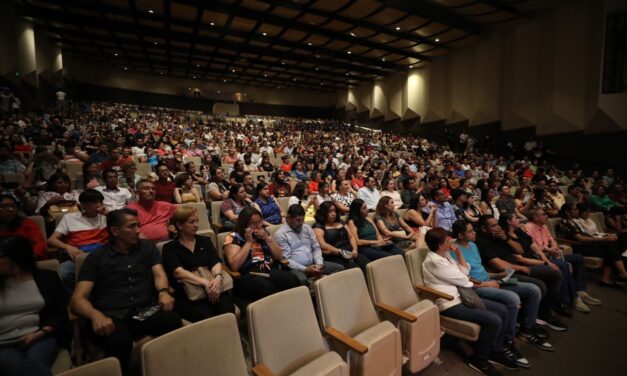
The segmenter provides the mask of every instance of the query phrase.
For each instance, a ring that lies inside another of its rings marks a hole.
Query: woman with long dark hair
[[[367,258],[373,261],[380,258],[390,256],[395,254],[402,255],[403,251],[394,245],[390,238],[382,236],[378,230],[372,219],[368,217],[368,207],[362,199],[354,199],[349,208],[349,213],[348,228],[354,238],[357,239],[358,248],[358,252]]]

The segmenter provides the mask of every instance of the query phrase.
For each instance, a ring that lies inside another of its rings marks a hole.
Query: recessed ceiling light
[[[314,69],[317,71],[320,69],[317,67]]]
[[[398,25],[395,29],[396,31],[400,31],[401,29]]]
[[[210,24],[211,26],[215,26],[215,23],[214,22],[210,22]]]
[[[281,62],[282,65],[285,65],[285,62]]]
[[[352,32],[350,32],[350,34],[352,37],[356,37],[356,34]]]
[[[352,54],[352,52],[351,51],[347,51],[347,54]]]
[[[115,57],[119,56],[118,53],[114,53],[114,56],[117,56]]]
[[[228,81],[225,79],[222,81],[225,83]]]
[[[266,32],[262,32],[262,34],[263,36],[267,36],[267,33]]]
[[[160,75],[164,75],[164,72],[160,72]]]
[[[192,76],[193,79],[196,79],[196,76]]]
[[[123,68],[124,70],[128,70],[128,68],[126,67]]]
[[[347,73],[345,73],[346,76],[350,76],[349,75],[348,71]]]
[[[200,64],[197,64],[196,67],[200,67]]]
[[[409,68],[412,69],[413,67],[413,65],[410,65]]]
[[[320,82],[320,85],[323,85],[323,82]]]
[[[264,77],[268,77],[268,75],[266,74],[264,74]]]
[[[307,45],[312,46],[312,43],[310,42],[307,43],[309,44]]]
[[[158,45],[158,42],[154,41],[156,42],[153,42],[154,45]]]
[[[380,59],[384,62],[386,61],[386,58],[384,58]]]
[[[437,39],[436,37],[435,42],[439,42],[440,41],[438,37]]]
[[[232,71],[234,74],[236,70],[234,69],[232,69]]]
[[[293,78],[293,81],[296,82],[296,78]]]
[[[154,10],[150,9],[149,8],[148,13],[153,14],[154,12]]]

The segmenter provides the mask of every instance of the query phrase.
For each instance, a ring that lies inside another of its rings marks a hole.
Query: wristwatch
[[[165,292],[169,294],[169,288],[163,288],[158,291],[158,295],[159,295],[163,292]]]
[[[549,264],[549,262],[548,261],[544,261],[544,265],[548,266]]]
[[[216,275],[214,276],[219,277],[217,276],[221,277],[222,280],[223,278],[223,274],[221,271],[220,273],[216,273]]]

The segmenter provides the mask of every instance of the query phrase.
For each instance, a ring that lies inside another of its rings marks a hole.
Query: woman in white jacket
[[[474,353],[467,364],[477,371],[489,376],[501,374],[490,363],[495,363],[512,370],[518,369],[516,360],[504,346],[504,338],[505,328],[503,324],[508,321],[508,312],[506,307],[500,303],[485,299],[481,299],[487,309],[468,307],[462,303],[458,287],[472,288],[474,284],[468,278],[470,268],[460,250],[452,244],[452,240],[443,228],[435,228],[428,231],[425,236],[425,241],[430,249],[422,265],[424,282],[426,286],[447,294],[453,297],[453,300],[440,299],[436,302],[439,308],[441,315],[478,324],[481,328],[478,339],[473,345]],[[455,252],[458,262],[451,257],[449,251]]]

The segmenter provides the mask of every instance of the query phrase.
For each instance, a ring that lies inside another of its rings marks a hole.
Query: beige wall
[[[545,135],[579,131],[592,132],[614,131],[627,128],[627,93],[606,95],[600,94],[600,82],[605,11],[625,2],[618,0],[595,1],[591,0],[577,0],[548,10],[508,28],[494,30],[490,36],[471,47],[455,51],[423,67],[377,81],[372,85],[364,84],[341,93],[338,104],[357,103],[358,111],[385,116],[385,120],[420,118],[421,122],[441,120],[451,123],[467,120],[471,126],[501,121],[504,131],[536,125],[538,134]],[[371,107],[366,105],[372,96]]]
[[[214,98],[218,91],[229,93],[240,93],[243,101],[253,101],[257,103],[284,105],[321,107],[330,107],[335,106],[337,101],[336,94],[331,92],[310,92],[299,89],[270,89],[232,84],[225,84],[208,81],[170,77],[111,68],[103,64],[82,61],[74,56],[64,56],[65,69],[72,78],[80,82],[123,89],[144,91],[161,94],[180,95],[188,88],[198,87],[203,96]]]

